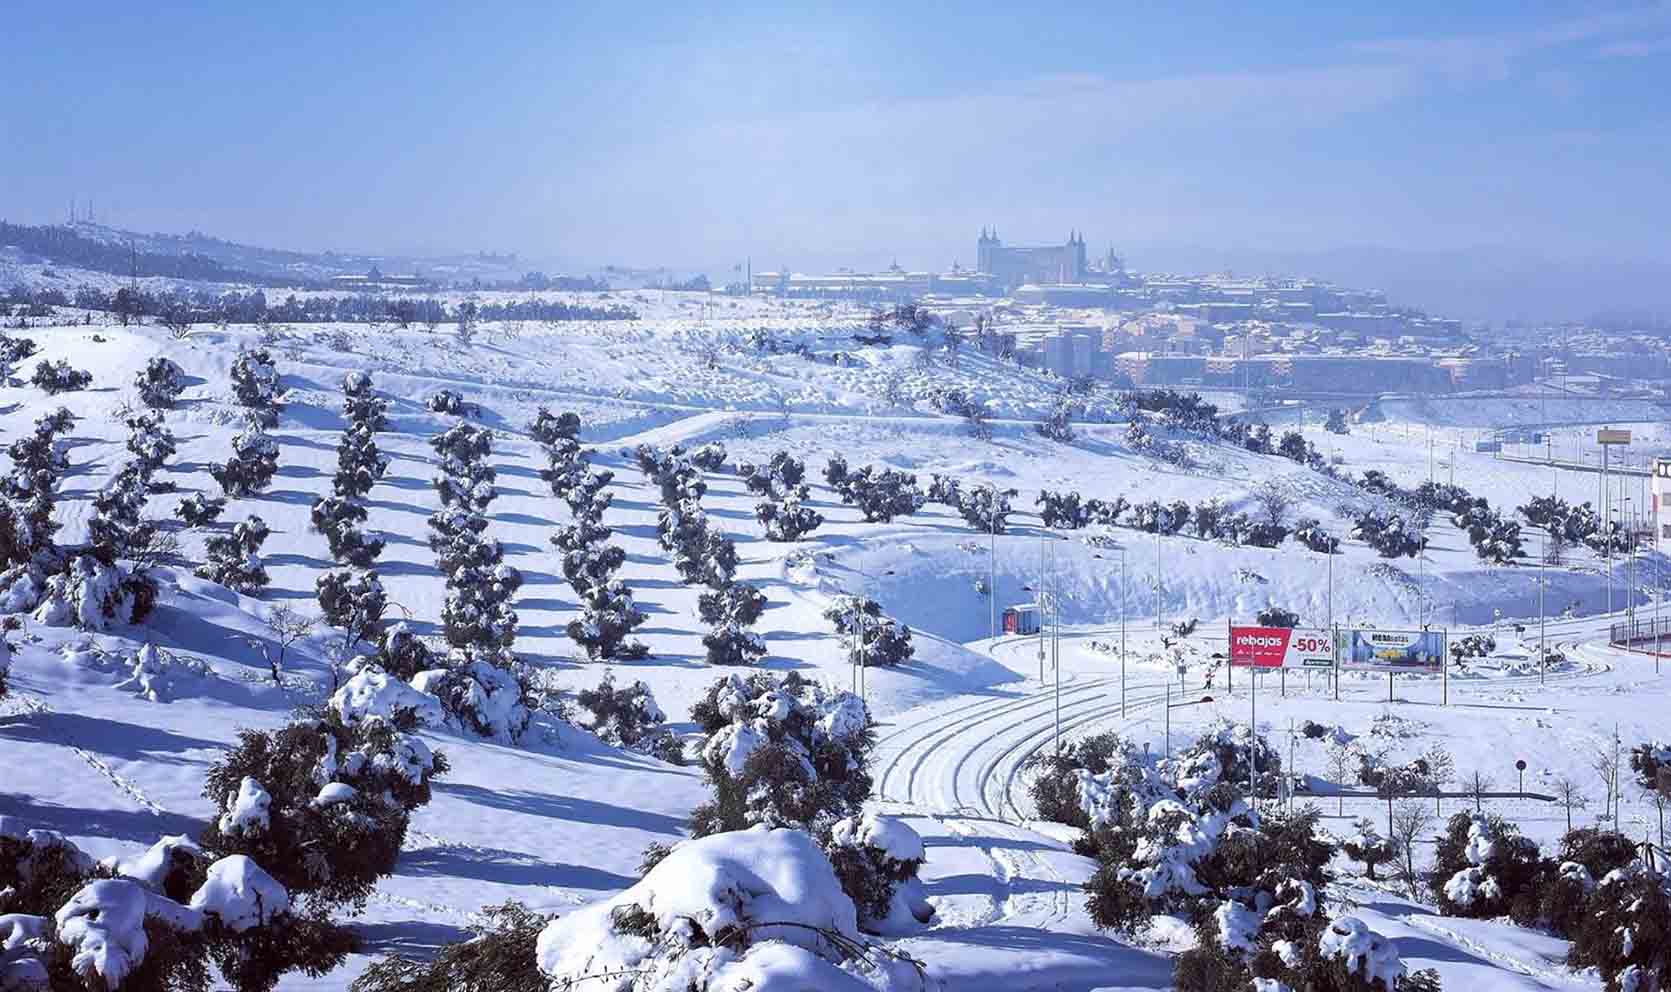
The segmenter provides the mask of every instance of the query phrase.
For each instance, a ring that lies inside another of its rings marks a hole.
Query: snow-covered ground
[[[1361,491],[1282,459],[1191,440],[1192,469],[1164,465],[1126,448],[1123,424],[1084,423],[1072,444],[1044,440],[1030,426],[1055,401],[1058,381],[966,351],[955,368],[911,345],[854,347],[858,312],[837,307],[628,292],[643,321],[485,327],[468,346],[446,333],[351,325],[274,328],[267,337],[286,386],[278,476],[265,494],[231,502],[223,522],[259,514],[273,530],[262,556],[273,581],[258,597],[242,597],[178,569],[146,625],[101,634],[29,625],[16,635],[11,697],[0,704],[0,813],[63,832],[96,856],[135,854],[163,834],[199,834],[214,807],[201,794],[204,772],[242,727],[276,728],[297,705],[322,701],[334,638],[321,632],[290,649],[282,688],[268,677],[266,616],[280,604],[315,613],[314,580],[331,559],[308,514],[335,472],[342,374],[364,368],[390,402],[391,429],[377,438],[392,467],[370,494],[368,527],[389,541],[378,568],[398,611],[420,635],[436,634],[444,589],[424,532],[436,503],[429,438],[455,422],[425,407],[438,388],[459,390],[494,431],[498,491],[488,530],[523,575],[517,653],[573,692],[602,679],[563,632],[577,608],[549,539],[570,517],[537,475],[544,462],[526,427],[538,406],[579,413],[598,466],[616,472],[607,523],[628,555],[621,575],[650,619],[639,631],[652,656],[613,666],[617,681],[644,680],[681,731],[691,704],[720,673],[705,664],[695,598],[656,543],[657,494],[622,451],[636,445],[724,441],[735,463],[786,450],[806,460],[813,504],[827,522],[800,545],[768,543],[735,471],[709,473],[706,511],[740,547],[740,577],[766,592],[764,669],[850,686],[852,668],[822,611],[842,593],[868,594],[915,630],[916,658],[899,668],[868,670],[863,691],[881,723],[874,765],[877,808],[903,816],[927,842],[926,892],[938,911],[932,928],[900,944],[955,989],[1166,989],[1172,972],[1164,938],[1138,948],[1094,930],[1079,887],[1092,869],[1059,827],[1034,822],[1020,766],[1056,738],[1115,728],[1159,750],[1181,744],[1218,715],[1246,721],[1253,702],[1242,674],[1231,691],[1202,687],[1209,654],[1223,650],[1224,624],[1275,604],[1312,623],[1496,625],[1497,655],[1450,681],[1403,679],[1345,678],[1342,695],[1298,675],[1258,689],[1258,725],[1288,755],[1290,722],[1316,721],[1387,745],[1395,759],[1445,741],[1463,775],[1480,769],[1514,792],[1513,760],[1525,759],[1527,792],[1565,774],[1590,785],[1589,744],[1617,730],[1627,745],[1662,733],[1670,691],[1647,660],[1599,646],[1610,582],[1593,554],[1581,550],[1547,572],[1548,637],[1570,660],[1542,681],[1521,662],[1538,647],[1538,567],[1480,565],[1463,535],[1441,517],[1425,557],[1390,562],[1350,540],[1332,563],[1291,543],[1269,550],[1116,528],[1096,543],[1044,531],[1032,507],[1039,489],[1250,507],[1253,488],[1274,478],[1340,538],[1351,526],[1336,508],[1368,505]],[[427,730],[451,766],[414,820],[398,866],[356,922],[366,946],[351,966],[316,982],[292,977],[283,987],[343,988],[372,956],[423,952],[458,937],[485,907],[512,899],[559,914],[632,887],[645,845],[675,841],[708,791],[698,771],[611,748],[565,726],[511,745]],[[207,474],[240,426],[226,383],[237,348],[259,343],[257,328],[203,328],[179,342],[158,327],[34,327],[41,356],[93,372],[93,388],[49,398],[31,386],[0,386],[0,434],[11,440],[60,403],[77,415],[58,513],[61,543],[82,540],[95,495],[124,459],[122,414],[135,373],[155,354],[179,363],[189,385],[168,423],[181,445],[162,473],[180,492],[152,498],[151,513],[166,518],[182,494],[219,491]],[[1597,978],[1566,971],[1562,941],[1506,923],[1456,920],[1360,880],[1342,859],[1334,897],[1395,942],[1411,967],[1437,967],[1450,989],[1599,988]],[[1342,437],[1307,426],[1305,436],[1355,474],[1378,468],[1405,484],[1451,477],[1507,512],[1536,494],[1595,500],[1597,476],[1476,454],[1468,430],[1501,423],[1481,399],[1430,430],[1415,406]],[[826,458],[1019,489],[1010,532],[990,540],[940,503],[889,524],[867,524],[821,481]],[[1041,673],[1034,639],[989,638],[994,611],[976,581],[995,577],[997,606],[1035,599],[1042,562],[1063,611],[1060,670]],[[207,667],[153,702],[124,682],[145,643]],[[931,401],[950,387],[987,401],[995,419],[992,440],[975,440]],[[1507,798],[1494,806],[1547,843],[1565,816],[1545,802]],[[1155,627],[1198,617],[1183,686]],[[1331,830],[1380,808],[1374,800],[1319,797]],[[1329,792],[1319,744],[1295,740],[1294,765]],[[1648,612],[1656,554],[1638,561],[1636,600]],[[1628,795],[1624,825],[1639,837],[1649,808]],[[202,531],[181,531],[185,558],[202,560]],[[1130,650],[1123,679],[1118,651],[1122,613]],[[1617,562],[1612,595],[1623,604],[1626,570]],[[1214,702],[1168,710],[1184,694]]]

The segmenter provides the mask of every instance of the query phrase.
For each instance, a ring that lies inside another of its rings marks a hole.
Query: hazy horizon
[[[1279,266],[1308,259],[1387,289],[1408,281],[1420,304],[1481,317],[1668,308],[1671,111],[1661,96],[1671,72],[1671,5],[1544,4],[1331,11],[1290,3],[1255,11],[976,10],[935,14],[878,6],[812,13],[757,6],[653,12],[631,20],[603,9],[494,5],[465,13],[414,5],[370,11],[313,3],[204,12],[137,9],[97,2],[68,22],[35,4],[12,16],[14,88],[0,107],[0,124],[17,142],[0,164],[0,215],[35,223],[63,220],[71,198],[95,201],[101,221],[136,230],[203,233],[272,247],[428,255],[492,249],[570,265],[656,265],[709,271],[743,262],[808,270],[836,261],[935,269],[974,264],[974,236],[987,224],[1011,241],[1058,241],[1078,229],[1098,256],[1111,246],[1139,269]],[[1400,262],[1383,277],[1355,274],[1373,257]],[[156,52],[169,52],[190,71],[160,71]]]

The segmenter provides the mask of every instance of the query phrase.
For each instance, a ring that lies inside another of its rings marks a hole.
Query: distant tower
[[[1001,243],[998,239],[995,230],[983,227],[977,249],[977,270],[983,273],[995,273],[995,259],[996,251]]]

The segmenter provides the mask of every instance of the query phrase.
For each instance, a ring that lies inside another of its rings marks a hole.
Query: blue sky
[[[190,230],[287,247],[383,251],[510,250],[561,261],[707,266],[752,255],[757,265],[900,262],[917,268],[971,262],[978,227],[994,223],[1008,240],[1058,240],[1079,227],[1099,249],[1111,241],[1138,266],[1194,245],[1241,253],[1319,251],[1364,244],[1396,251],[1499,252],[1507,256],[1671,262],[1671,4],[1411,3],[1331,11],[1327,5],[969,5],[847,4],[823,11],[736,2],[716,9],[497,4],[121,4],[96,1],[74,5],[25,3],[9,11],[0,105],[0,217],[36,221],[62,218],[70,196],[95,197],[105,217],[140,230]]]

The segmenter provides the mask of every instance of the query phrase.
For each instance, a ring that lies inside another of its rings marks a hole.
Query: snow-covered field
[[[204,773],[241,729],[278,727],[296,706],[323,702],[338,638],[320,631],[288,649],[282,686],[268,675],[269,615],[281,605],[316,614],[314,580],[332,561],[308,514],[335,473],[343,373],[365,369],[390,403],[391,428],[377,438],[392,467],[370,492],[368,528],[388,540],[378,568],[399,617],[421,636],[438,634],[444,588],[424,531],[437,502],[429,438],[457,422],[425,405],[443,387],[480,406],[499,478],[488,529],[523,575],[516,652],[569,693],[597,684],[606,666],[586,662],[564,630],[578,609],[549,540],[570,516],[538,476],[544,459],[526,429],[538,407],[578,413],[597,466],[615,471],[607,523],[627,555],[622,577],[650,619],[638,632],[651,656],[610,665],[618,682],[645,681],[679,732],[693,731],[687,711],[720,673],[705,662],[695,588],[682,584],[656,540],[658,496],[625,452],[636,444],[724,442],[735,461],[762,462],[781,449],[804,459],[823,526],[797,545],[766,542],[749,492],[731,467],[709,474],[705,510],[740,550],[739,577],[765,592],[763,669],[849,688],[853,669],[822,611],[844,593],[871,596],[916,632],[913,661],[865,673],[865,700],[881,722],[873,765],[877,809],[906,818],[928,845],[923,876],[935,923],[898,943],[952,989],[1167,989],[1179,936],[1158,929],[1138,946],[1093,928],[1080,889],[1093,864],[1069,850],[1069,833],[1034,819],[1021,764],[1055,740],[1112,728],[1159,751],[1183,744],[1220,716],[1245,721],[1254,702],[1241,672],[1230,690],[1202,685],[1227,623],[1279,605],[1307,621],[1490,629],[1498,649],[1452,680],[1406,679],[1346,678],[1342,689],[1268,677],[1258,690],[1257,725],[1312,784],[1332,832],[1382,808],[1376,799],[1333,799],[1320,744],[1289,733],[1308,719],[1385,746],[1396,761],[1443,741],[1463,776],[1478,770],[1517,793],[1513,761],[1527,761],[1525,792],[1570,776],[1595,794],[1591,746],[1616,732],[1627,745],[1663,735],[1671,693],[1649,660],[1605,647],[1609,580],[1595,556],[1580,548],[1559,567],[1481,565],[1461,532],[1441,517],[1424,558],[1389,561],[1355,540],[1330,562],[1289,542],[1271,550],[1115,528],[1094,543],[1044,530],[1032,506],[1039,489],[1250,508],[1255,487],[1274,478],[1341,539],[1352,525],[1336,511],[1370,503],[1360,490],[1281,458],[1190,440],[1193,467],[1180,470],[1128,449],[1121,423],[1084,423],[1071,443],[1047,441],[1031,428],[1057,397],[1056,380],[966,351],[955,368],[912,345],[854,346],[855,310],[657,293],[624,294],[642,321],[484,327],[469,345],[445,332],[356,326],[200,329],[181,342],[157,327],[61,326],[27,330],[44,357],[91,371],[92,388],[49,398],[31,385],[0,386],[0,435],[11,441],[58,404],[76,414],[58,510],[60,544],[83,541],[94,497],[125,458],[123,414],[146,360],[163,354],[184,368],[188,388],[167,419],[180,448],[161,473],[179,492],[152,497],[150,513],[167,519],[182,494],[219,492],[207,469],[226,459],[240,423],[227,380],[239,347],[270,346],[286,387],[274,486],[227,507],[224,524],[258,513],[273,531],[261,554],[272,583],[253,598],[172,569],[156,612],[144,625],[99,633],[29,624],[12,635],[11,695],[0,703],[0,814],[63,833],[95,856],[132,855],[165,834],[199,835],[215,807],[202,795]],[[364,946],[347,967],[321,979],[288,978],[281,988],[343,988],[375,956],[429,953],[508,898],[559,915],[633,887],[645,846],[677,841],[708,790],[699,771],[607,746],[581,729],[548,721],[514,745],[433,729],[423,736],[449,760],[430,803],[418,809],[394,876],[383,880],[356,925]],[[1507,922],[1447,919],[1339,860],[1331,897],[1393,941],[1411,968],[1437,968],[1448,989],[1600,988],[1599,978],[1564,968],[1564,941]],[[1414,405],[1342,437],[1309,425],[1305,436],[1353,474],[1378,468],[1403,485],[1452,478],[1507,512],[1537,494],[1595,500],[1596,476],[1475,454],[1465,432],[1526,414],[1520,401],[1476,401],[1429,429]],[[938,502],[887,524],[868,524],[819,477],[827,457],[840,454],[855,468],[868,463],[1018,489],[1010,531],[991,541]],[[1034,639],[990,636],[993,610],[979,583],[995,579],[998,607],[1036,598],[1043,562],[1062,609],[1060,669],[1041,672]],[[125,681],[143,644],[204,666],[153,702]],[[1548,803],[1512,797],[1490,802],[1542,843],[1559,836],[1565,814]],[[989,403],[995,434],[976,440],[932,401],[944,389],[961,389]],[[1617,561],[1611,596],[1650,614],[1658,554],[1642,555],[1633,594]],[[1548,638],[1569,660],[1542,680],[1526,660],[1538,650],[1539,574],[1547,574]],[[1182,676],[1155,626],[1198,617]],[[1654,808],[1635,793],[1623,802],[1624,829],[1643,837]],[[184,559],[202,561],[204,530],[180,530]],[[1123,673],[1118,651],[1122,615],[1131,652]],[[1112,393],[1090,402],[1112,421]],[[1214,701],[1171,710],[1185,695]]]

